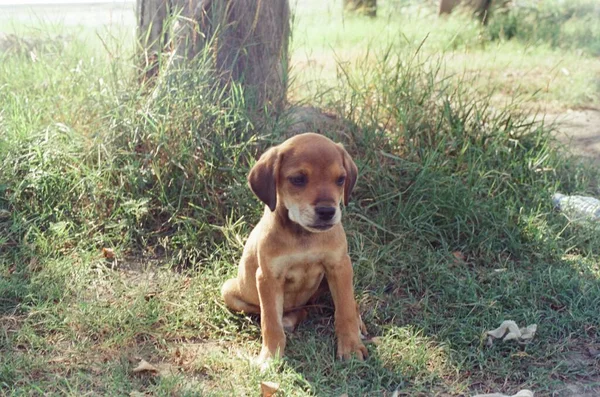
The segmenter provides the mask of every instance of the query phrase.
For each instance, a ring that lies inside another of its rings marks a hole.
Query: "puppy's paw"
[[[338,359],[345,360],[349,360],[353,354],[356,358],[362,361],[368,357],[368,352],[366,348],[357,335],[347,336],[338,336],[337,353]]]
[[[255,358],[252,360],[252,364],[253,364],[259,368],[261,372],[264,372],[269,369],[269,368],[273,362],[273,356],[267,349],[263,347],[260,354]]]

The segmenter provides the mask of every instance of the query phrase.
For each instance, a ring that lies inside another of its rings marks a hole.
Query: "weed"
[[[600,25],[597,21],[600,16],[600,8],[596,2],[584,0],[567,2],[542,1],[535,5],[521,5],[517,4],[506,11],[496,13],[490,20],[487,31],[492,40],[503,39],[515,39],[531,43],[547,43],[552,47],[567,49],[576,48],[597,56],[600,52]]]

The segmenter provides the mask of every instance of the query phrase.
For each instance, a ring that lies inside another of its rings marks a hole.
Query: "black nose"
[[[317,207],[316,206],[315,211],[318,216],[320,220],[327,221],[331,220],[334,216],[336,212],[336,207],[322,206],[321,207]]]

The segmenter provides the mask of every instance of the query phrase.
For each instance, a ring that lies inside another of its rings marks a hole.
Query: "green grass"
[[[107,40],[110,57],[100,47],[76,39],[66,46],[43,45],[35,54],[4,54],[0,62],[0,354],[0,393],[8,395],[36,394],[77,395],[257,395],[261,380],[277,381],[284,395],[392,395],[468,395],[477,392],[535,390],[537,395],[567,395],[567,385],[598,391],[598,361],[587,353],[599,340],[600,270],[599,263],[600,234],[584,225],[573,224],[552,209],[550,198],[554,191],[598,194],[598,172],[562,154],[552,138],[552,126],[531,122],[532,89],[507,93],[511,101],[497,106],[497,92],[514,85],[479,85],[472,73],[456,73],[455,52],[430,55],[454,42],[480,64],[470,64],[473,70],[485,69],[486,62],[500,56],[489,48],[501,48],[510,64],[524,51],[541,68],[540,55],[560,56],[551,43],[540,43],[527,52],[518,40],[471,38],[480,28],[456,18],[433,28],[425,41],[428,13],[421,25],[402,25],[408,39],[371,41],[361,37],[382,22],[347,19],[345,27],[363,27],[352,36],[329,41],[351,61],[340,59],[328,78],[314,82],[298,72],[294,96],[327,108],[342,120],[344,132],[324,131],[347,146],[361,171],[353,201],[343,215],[355,271],[356,294],[367,328],[376,339],[368,345],[370,357],[366,362],[336,362],[331,302],[328,298],[288,340],[285,358],[263,374],[249,363],[261,348],[258,319],[228,312],[218,294],[223,281],[235,273],[243,242],[263,210],[246,185],[246,174],[260,153],[283,138],[288,120],[276,117],[259,126],[248,113],[239,86],[226,91],[216,89],[202,64],[173,74],[164,88],[153,93],[138,84],[126,50]],[[538,323],[538,334],[526,347],[508,343],[486,347],[482,335],[508,318],[522,325]],[[313,47],[325,52],[325,39],[340,32],[332,27],[321,36],[316,32],[295,36],[296,52]],[[588,95],[575,84],[572,95],[543,97],[539,101],[558,100],[563,107]],[[141,358],[160,368],[157,374],[133,372]],[[116,258],[104,258],[102,248],[112,248]],[[298,26],[296,32],[310,31],[310,24]],[[355,47],[369,43],[369,54]],[[448,43],[447,31],[459,33]]]
[[[494,103],[501,107],[516,94],[529,96],[526,105],[535,108],[542,108],[550,112],[561,112],[566,108],[588,106],[599,101],[600,68],[597,58],[600,41],[600,27],[597,4],[592,0],[582,0],[565,2],[543,1],[538,6],[517,7],[492,14],[487,26],[483,27],[476,21],[461,15],[454,15],[450,18],[437,18],[435,7],[408,0],[387,3],[376,20],[344,16],[334,7],[316,11],[300,10],[296,18],[292,57],[293,73],[296,77],[291,93],[297,98],[321,96],[323,90],[318,83],[335,79],[338,63],[351,64],[368,52],[372,54],[393,45],[410,53],[416,48],[435,59],[442,55],[446,60],[446,75],[467,75],[471,85],[481,96],[495,90]]]

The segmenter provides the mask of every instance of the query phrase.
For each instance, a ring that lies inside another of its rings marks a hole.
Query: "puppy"
[[[236,278],[226,281],[221,292],[226,305],[233,310],[249,313],[261,313],[262,349],[257,361],[262,364],[273,358],[282,357],[286,342],[284,329],[294,329],[306,315],[304,305],[313,301],[327,284],[330,290],[335,307],[335,329],[337,337],[337,357],[345,360],[354,354],[362,361],[368,355],[360,337],[361,331],[366,334],[354,297],[352,264],[348,255],[346,235],[341,223],[340,201],[347,203],[357,178],[357,167],[345,149],[324,136],[313,133],[305,133],[293,137],[264,153],[249,173],[248,180],[252,190],[260,200],[266,204],[263,216],[251,233],[245,245]]]

